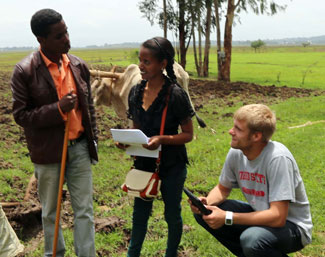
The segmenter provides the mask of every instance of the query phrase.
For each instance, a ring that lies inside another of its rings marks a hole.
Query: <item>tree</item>
[[[207,77],[208,75],[209,62],[210,42],[210,34],[212,19],[212,0],[199,1],[191,0],[189,8],[190,9],[191,17],[190,17],[192,22],[191,25],[192,33],[194,58],[197,72],[198,76],[203,77]],[[202,51],[203,53],[202,44],[202,39],[203,35],[205,37],[204,54],[204,60],[202,60]],[[198,46],[196,46],[196,40],[198,40]],[[196,15],[199,14],[206,14],[206,16],[202,15]],[[197,33],[198,39],[195,38]]]
[[[282,6],[275,3],[274,0],[213,0],[215,9],[215,17],[212,17],[212,0],[196,1],[198,0],[175,0],[178,5],[174,8],[171,0],[162,0],[167,3],[164,7],[164,11],[159,13],[158,18],[158,24],[163,25],[174,32],[179,41],[179,51],[176,52],[180,57],[179,61],[185,70],[186,62],[186,54],[191,38],[194,37],[193,43],[196,67],[199,75],[208,75],[210,40],[210,33],[211,25],[216,26],[217,31],[218,65],[218,80],[230,81],[230,72],[232,48],[232,27],[236,16],[239,18],[241,10],[247,12],[249,8],[256,14],[266,14],[273,15],[282,10],[285,10],[286,6]],[[139,6],[140,10],[144,15],[152,24],[157,17],[156,13],[159,11],[157,6],[158,0],[141,0]],[[223,52],[221,48],[220,21],[223,5],[226,5],[226,16],[224,29]],[[204,62],[202,64],[202,35],[206,36],[205,37]],[[206,12],[201,12],[196,9],[200,3],[205,5]],[[198,41],[198,53],[196,52],[195,29],[197,29]],[[207,14],[201,17],[201,13]],[[203,21],[205,25],[201,24]]]
[[[232,28],[234,21],[235,13],[239,15],[242,10],[247,12],[249,8],[256,14],[266,14],[273,15],[277,13],[278,11],[285,10],[286,6],[282,6],[277,4],[272,0],[268,1],[269,0],[238,0],[235,4],[235,0],[227,0],[227,11],[224,32],[224,56],[222,59],[221,65],[218,75],[218,80],[230,81],[230,68],[231,64],[232,42]]]
[[[152,25],[156,19],[158,24],[162,27],[166,27],[171,30],[174,31],[179,40],[179,51],[180,59],[179,61],[185,70],[186,62],[186,55],[189,44],[191,37],[191,31],[188,5],[187,1],[183,0],[176,0],[177,6],[178,7],[174,8],[171,0],[167,0],[165,8],[164,6],[164,11],[159,10],[158,5],[159,0],[143,0],[139,2],[139,9],[149,21]],[[163,5],[166,0],[163,0]]]
[[[171,3],[167,0],[162,0],[163,7],[161,12],[160,13],[157,7],[158,3],[158,0],[144,0],[140,2],[138,6],[141,13],[143,13],[145,18],[147,18],[151,25],[151,27],[154,23],[156,19],[158,19],[158,23],[162,26],[164,33],[164,37],[167,38],[168,24],[168,6]]]
[[[252,41],[251,43],[251,47],[254,48],[256,54],[256,50],[261,48],[261,47],[265,46],[265,42],[259,39],[256,41]]]
[[[141,13],[143,13],[145,18],[147,18],[151,25],[151,27],[154,23],[155,18],[156,20],[157,6],[157,0],[144,0],[140,2],[138,6]]]
[[[203,75],[204,77],[208,77],[209,71],[209,53],[211,44],[210,39],[211,24],[212,14],[212,0],[207,0],[205,1],[206,7],[206,11],[207,11],[206,15],[205,28],[205,47],[204,56],[203,71]]]
[[[307,47],[311,45],[311,42],[309,41],[305,42],[303,42],[302,45],[303,47]]]
[[[201,43],[201,36],[200,15],[196,15],[196,13],[201,13],[202,3],[201,1],[190,1],[189,5],[190,9],[191,17],[191,30],[193,42],[193,48],[195,65],[197,73],[198,76],[204,75],[202,73],[203,68],[202,64]],[[198,58],[196,42],[196,35],[195,31],[196,27],[198,31],[199,47],[198,52],[199,50],[199,61]]]
[[[232,27],[234,18],[235,10],[238,6],[241,0],[238,0],[238,2],[235,6],[235,1],[233,0],[228,0],[227,12],[224,31],[224,49],[225,55],[223,60],[221,64],[220,79],[221,80],[226,81],[230,81],[230,67],[231,61],[232,41]]]
[[[194,58],[197,72],[198,76],[204,77],[208,77],[209,71],[209,58],[211,42],[210,41],[210,35],[212,26],[214,23],[212,12],[212,5],[213,1],[211,0],[197,1],[193,0],[188,2],[190,3],[189,8],[191,15],[191,21],[192,21],[191,25],[193,42],[193,46]],[[205,39],[204,48],[204,59],[202,62],[202,51],[203,53],[202,44],[202,39],[203,35]],[[196,33],[198,37],[198,48],[196,45],[197,38],[196,37]],[[204,13],[206,15],[200,15]]]
[[[219,78],[220,74],[222,61],[222,54],[223,52],[221,50],[221,40],[220,23],[220,17],[219,13],[220,5],[223,0],[214,0],[215,12],[215,23],[216,27],[217,43],[217,55],[218,73],[218,80],[222,80]]]
[[[180,63],[185,70],[186,62],[186,54],[187,50],[186,45],[186,32],[187,34],[185,27],[185,0],[178,0],[179,10],[178,31],[179,29],[179,39],[180,57]]]
[[[167,38],[167,11],[166,0],[163,0],[163,12],[164,28],[164,38]]]

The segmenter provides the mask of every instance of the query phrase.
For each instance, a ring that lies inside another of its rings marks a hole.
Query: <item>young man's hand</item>
[[[204,221],[213,229],[217,229],[221,227],[226,224],[225,223],[226,211],[223,210],[215,206],[206,206],[206,208],[212,210],[212,213],[209,215],[204,215],[202,216]]]
[[[196,214],[201,214],[200,210],[195,206],[193,205],[190,199],[188,199],[188,202],[190,205],[192,212]],[[198,197],[203,204],[206,205],[207,205],[206,197]]]
[[[62,111],[62,112],[66,113],[72,110],[75,106],[77,102],[77,95],[73,93],[68,93],[60,99],[59,104],[60,108]]]

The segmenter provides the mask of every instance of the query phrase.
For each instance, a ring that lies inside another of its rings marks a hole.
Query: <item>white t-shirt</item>
[[[229,151],[219,179],[219,183],[228,188],[240,188],[246,199],[253,209],[257,211],[266,210],[270,208],[270,202],[276,201],[289,200],[289,207],[287,220],[297,225],[302,233],[302,244],[305,245],[311,243],[311,231],[313,226],[311,218],[309,202],[306,193],[305,188],[296,161],[288,149],[281,143],[274,141],[269,141],[261,153],[256,159],[249,161],[241,150],[231,148]]]

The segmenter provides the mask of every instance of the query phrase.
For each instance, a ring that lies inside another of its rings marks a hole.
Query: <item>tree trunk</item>
[[[181,65],[184,69],[185,71],[186,63],[186,53],[185,34],[185,18],[184,20],[185,14],[185,0],[179,0],[179,38],[180,56],[180,63]]]
[[[200,69],[198,61],[197,52],[195,40],[196,40],[195,35],[193,30],[193,49],[194,55],[195,65],[198,77],[199,75],[200,77]],[[194,28],[193,29],[194,31]]]
[[[164,21],[164,38],[168,39],[167,38],[167,11],[166,4],[166,0],[163,0],[163,5]]]
[[[225,58],[223,63],[222,61],[220,79],[221,80],[230,82],[230,68],[231,62],[232,42],[232,28],[234,17],[234,12],[236,7],[234,3],[235,0],[228,0],[228,5],[226,19],[225,25],[224,40],[224,44]]]
[[[196,45],[195,28],[195,21],[196,23],[194,8],[192,4],[191,7],[191,19],[192,27],[193,43],[193,49],[195,65],[198,77],[200,75],[200,71],[198,61]]]
[[[203,70],[202,53],[202,35],[201,20],[199,15],[198,18],[198,34],[199,40],[198,38],[199,50],[198,48],[199,56],[199,72],[198,76],[203,77]]]
[[[209,58],[210,44],[210,39],[211,21],[212,3],[212,1],[210,0],[206,0],[207,15],[206,17],[205,42],[204,60],[203,69],[203,75],[204,77],[208,77],[209,73]]]
[[[222,62],[221,53],[221,40],[220,25],[219,8],[219,0],[214,0],[215,10],[216,23],[217,47],[217,55],[218,73],[218,80],[220,80],[221,74],[221,66]]]

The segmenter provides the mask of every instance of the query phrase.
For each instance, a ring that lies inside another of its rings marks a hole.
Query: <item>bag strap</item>
[[[167,95],[166,98],[166,104],[163,111],[162,116],[160,130],[160,135],[163,135],[164,133],[165,124],[167,112],[168,104],[170,96],[171,86],[171,84],[168,89]],[[156,170],[155,172],[159,173],[159,166],[161,158],[161,152],[163,151],[159,151],[159,155],[156,161]]]

